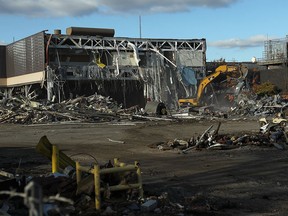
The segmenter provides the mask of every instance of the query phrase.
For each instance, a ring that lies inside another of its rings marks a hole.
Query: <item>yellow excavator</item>
[[[246,66],[242,65],[220,65],[220,66],[216,68],[215,72],[210,75],[207,76],[201,80],[199,85],[198,88],[196,98],[182,98],[178,100],[178,101],[180,107],[187,106],[197,106],[201,105],[201,98],[205,88],[210,83],[221,74],[226,73],[239,73],[239,77],[237,78],[244,78],[246,77],[248,73],[248,69]]]

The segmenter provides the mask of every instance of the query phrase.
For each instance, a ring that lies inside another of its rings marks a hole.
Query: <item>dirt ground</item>
[[[0,167],[7,171],[12,171],[18,167],[21,159],[21,166],[26,172],[39,173],[47,172],[51,165],[49,161],[34,150],[41,136],[46,135],[52,144],[56,144],[68,155],[77,160],[89,163],[94,161],[93,157],[100,163],[106,163],[109,159],[118,158],[123,162],[132,163],[139,161],[141,165],[145,196],[158,195],[167,191],[170,201],[180,203],[188,209],[184,215],[262,215],[288,215],[288,154],[286,150],[279,150],[273,147],[244,146],[229,150],[193,150],[184,155],[175,150],[163,151],[151,148],[146,145],[158,142],[163,142],[177,138],[182,139],[200,135],[212,124],[217,126],[217,120],[211,121],[197,121],[176,123],[168,122],[115,122],[96,124],[66,124],[32,125],[28,126],[0,124]],[[238,120],[228,120],[223,120],[219,133],[238,134],[248,132],[259,132],[257,120],[246,119]]]

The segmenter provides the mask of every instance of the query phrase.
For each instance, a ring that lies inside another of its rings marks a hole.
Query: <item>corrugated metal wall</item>
[[[0,46],[0,78],[6,78],[6,46]]]
[[[7,44],[6,51],[6,64],[7,66],[6,68],[7,78],[15,76],[24,75],[30,73],[42,71],[45,69],[45,51],[44,36],[44,32],[40,32],[33,35],[8,45]]]

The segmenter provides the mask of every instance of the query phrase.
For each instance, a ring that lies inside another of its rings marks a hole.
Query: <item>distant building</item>
[[[283,91],[281,92],[287,94],[288,92],[288,56],[288,36],[284,37],[286,38],[281,39],[267,40],[264,44],[264,50],[262,59],[257,59],[257,64],[267,67],[265,68],[267,69],[261,70],[260,77],[261,83],[266,82],[270,82],[277,86],[277,87]]]
[[[268,40],[264,42],[264,50],[262,58],[258,60],[258,64],[262,65],[271,66],[283,65],[283,64],[287,65],[288,55],[288,36],[285,37],[287,38],[280,39]]]
[[[50,100],[61,101],[65,99],[79,95],[92,94],[96,92],[111,96],[126,106],[145,103],[145,100],[160,101],[173,106],[177,103],[178,97],[188,97],[193,95],[198,80],[204,78],[206,71],[206,39],[157,39],[135,38],[114,37],[114,29],[108,29],[71,27],[66,29],[66,34],[62,34],[60,30],[55,30],[53,34],[43,31],[5,46],[0,46],[0,92],[7,98],[17,91],[27,94],[32,91]]]

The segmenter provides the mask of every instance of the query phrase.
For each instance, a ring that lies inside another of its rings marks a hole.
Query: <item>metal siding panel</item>
[[[45,51],[44,36],[44,32],[40,32],[36,34],[20,40],[7,46],[6,54],[7,76],[8,77],[18,76],[41,71],[45,70]]]
[[[6,46],[0,46],[0,78],[6,78]]]

